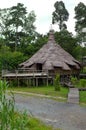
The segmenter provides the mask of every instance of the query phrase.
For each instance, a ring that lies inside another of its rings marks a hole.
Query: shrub
[[[79,83],[77,78],[75,77],[71,77],[71,82],[76,88],[78,84]]]
[[[79,83],[80,87],[86,87],[86,79],[80,79]]]
[[[55,91],[60,91],[61,86],[60,85],[60,76],[61,75],[57,74],[54,80],[54,83]]]

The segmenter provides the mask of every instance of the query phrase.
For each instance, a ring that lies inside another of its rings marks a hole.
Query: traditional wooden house
[[[41,83],[47,84],[47,86],[49,82],[53,83],[53,79],[55,78],[56,74],[60,74],[61,78],[62,83],[63,82],[68,80],[68,76],[71,75],[78,75],[80,71],[81,66],[79,61],[78,61],[74,58],[67,52],[58,44],[55,42],[54,35],[54,31],[50,29],[48,41],[39,51],[34,54],[31,58],[24,62],[19,65],[20,67],[21,68],[13,72],[5,71],[2,72],[2,78],[4,78],[8,80],[9,81],[13,80],[17,80],[19,86],[20,81],[21,81],[25,80],[23,81],[27,82],[27,86],[29,86],[30,82],[34,87],[35,85],[37,86]]]
[[[22,69],[27,68],[33,70],[40,71],[40,72],[44,70],[44,71],[48,72],[49,76],[52,76],[53,77],[58,73],[63,76],[64,75],[72,75],[70,74],[78,75],[80,71],[80,62],[78,61],[71,55],[63,49],[60,45],[55,42],[54,35],[54,31],[52,30],[50,30],[49,34],[49,38],[47,43],[37,52],[29,59],[26,61],[20,64],[20,66]]]

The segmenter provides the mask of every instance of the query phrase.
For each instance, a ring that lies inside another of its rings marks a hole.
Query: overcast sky
[[[5,8],[12,7],[12,6],[17,4],[18,3],[23,3],[25,6],[25,8],[26,6],[29,13],[31,11],[34,10],[36,15],[36,20],[35,24],[38,32],[44,34],[45,34],[49,31],[52,19],[52,13],[54,10],[54,4],[57,0],[3,0],[0,3],[0,8]],[[75,33],[74,30],[75,23],[74,16],[74,9],[76,5],[80,2],[83,2],[85,5],[86,1],[86,0],[62,0],[63,1],[65,5],[67,10],[68,10],[69,14],[70,14],[69,19],[67,23],[68,30],[73,33]],[[54,25],[53,28],[57,31],[59,31],[57,25]],[[58,0],[58,1],[62,1],[60,0]]]

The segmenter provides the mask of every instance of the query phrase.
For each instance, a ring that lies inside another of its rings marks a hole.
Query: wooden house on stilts
[[[41,72],[43,71],[48,72],[48,77],[51,77],[53,79],[57,73],[61,75],[62,78],[63,76],[63,80],[66,75],[78,75],[80,71],[80,62],[78,61],[74,58],[67,52],[58,44],[55,41],[54,35],[54,31],[52,30],[50,30],[49,35],[48,41],[47,44],[46,44],[37,52],[29,59],[26,61],[20,64],[20,65],[22,68],[26,68],[39,71]]]
[[[55,79],[56,74],[60,74],[61,78],[61,80],[64,80],[65,77],[67,77],[67,75],[78,75],[80,71],[80,62],[78,61],[71,55],[63,49],[60,45],[55,42],[54,35],[54,31],[52,30],[50,30],[49,35],[48,42],[38,51],[29,59],[19,65],[22,71],[23,70],[29,70],[33,72],[34,70],[34,76],[29,76],[29,71],[27,76],[29,80],[29,78],[35,79],[34,80],[36,85],[40,84],[38,82],[42,81],[48,84],[48,80],[49,82],[53,82],[54,77]],[[18,75],[18,77],[22,77],[23,73],[21,76]]]

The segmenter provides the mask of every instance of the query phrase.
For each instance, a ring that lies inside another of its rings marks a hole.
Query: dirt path
[[[80,107],[79,105],[75,104],[63,103],[57,102],[57,101],[46,98],[33,96],[28,96],[17,94],[15,94],[16,107],[17,109],[22,111],[25,110],[29,113],[32,113],[32,115],[38,118],[39,118],[46,123],[53,126],[53,127],[57,128],[61,128],[63,130],[86,130],[86,107]]]

